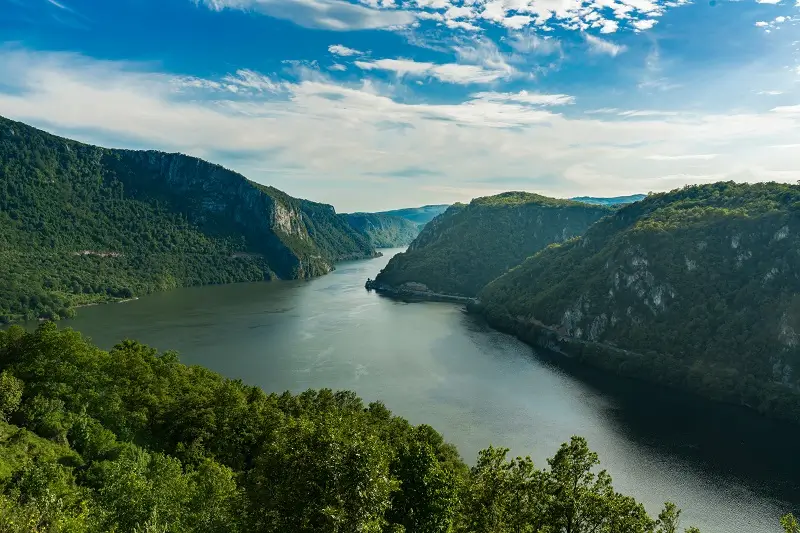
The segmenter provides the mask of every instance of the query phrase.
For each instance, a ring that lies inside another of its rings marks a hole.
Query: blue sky
[[[800,179],[800,0],[666,0],[0,0],[0,114],[63,135],[102,145],[184,152],[217,162],[294,195],[331,203],[340,211],[371,210],[457,201],[508,190],[526,190],[554,196],[631,194],[721,180],[794,182]]]

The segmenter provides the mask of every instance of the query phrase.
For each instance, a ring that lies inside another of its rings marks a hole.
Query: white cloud
[[[329,70],[338,71],[346,71],[347,67],[345,65],[341,64],[334,64],[327,68],[331,69]]]
[[[800,105],[794,105],[792,106],[781,106],[773,108],[772,112],[783,114],[800,114]]]
[[[401,10],[378,9],[341,0],[193,0],[217,12],[226,9],[251,10],[273,17],[288,20],[300,26],[337,31],[403,27],[414,22],[415,17],[413,13]]]
[[[363,70],[379,70],[392,72],[400,76],[433,77],[443,82],[459,84],[488,83],[508,76],[508,72],[501,70],[488,70],[481,66],[456,63],[439,64],[428,62],[419,62],[409,59],[379,59],[368,61],[356,61],[354,65]]]
[[[523,28],[529,25],[533,19],[527,15],[512,15],[514,16],[507,17],[502,20],[502,25],[508,28],[518,30]]]
[[[551,106],[573,104],[575,103],[575,97],[562,94],[552,94],[530,93],[524,90],[517,93],[484,92],[472,94],[472,98],[482,100],[501,102],[512,102],[535,105]]]
[[[612,20],[604,20],[601,26],[600,33],[604,34],[613,33],[617,31],[619,27],[618,21]]]
[[[755,24],[755,26],[760,27],[766,27],[770,24],[768,22],[764,21],[757,21]]]
[[[225,76],[222,80],[232,92],[236,92],[241,89],[259,92],[270,92],[274,93],[280,91],[280,84],[274,81],[269,77],[253,71],[245,69],[240,69],[233,75]]]
[[[647,19],[643,20],[640,20],[632,22],[632,25],[638,30],[642,31],[650,29],[656,25],[657,20],[653,19]]]
[[[69,8],[63,4],[55,0],[47,0],[50,4],[55,6],[59,8],[60,9],[70,11],[70,8]]]
[[[214,10],[233,9],[252,10],[271,16],[287,19],[306,27],[338,30],[406,27],[420,20],[434,21],[450,28],[474,32],[493,24],[514,30],[530,27],[545,31],[558,27],[569,30],[585,30],[590,27],[600,28],[601,33],[613,33],[626,27],[638,32],[650,29],[656,22],[654,18],[662,15],[669,9],[688,4],[690,0],[595,0],[588,2],[580,0],[362,0],[358,3],[350,0],[192,0]]]
[[[783,0],[756,0],[757,3],[762,4],[778,4]]]
[[[535,54],[550,55],[560,50],[560,45],[559,41],[551,37],[544,37],[540,36],[535,33],[526,31],[514,33],[509,37],[508,42],[512,49],[521,54]]]
[[[618,113],[619,116],[628,117],[645,117],[668,116],[677,116],[680,114],[678,112],[670,111],[648,110],[630,110],[624,111]]]
[[[350,57],[348,56],[364,55],[361,51],[347,47],[343,45],[338,44],[336,45],[330,45],[327,50],[332,54],[339,56]]]
[[[645,159],[659,161],[673,161],[696,160],[711,160],[717,158],[719,154],[693,154],[671,155],[654,154],[645,157],[647,158]]]
[[[38,125],[63,135],[79,133],[82,140],[127,146],[185,152],[221,163],[257,181],[277,186],[292,194],[334,203],[340,210],[367,209],[392,197],[399,203],[466,200],[471,196],[501,192],[507,185],[490,183],[493,175],[519,180],[536,178],[536,192],[557,196],[616,194],[673,188],[688,183],[715,179],[795,181],[800,178],[800,163],[795,150],[770,148],[779,145],[800,144],[800,106],[776,107],[775,112],[677,115],[670,111],[641,115],[635,121],[614,111],[574,117],[552,112],[545,107],[569,96],[528,93],[479,93],[458,102],[432,104],[392,99],[377,84],[339,85],[317,73],[315,79],[277,80],[255,73],[257,79],[279,85],[279,93],[249,87],[248,78],[238,73],[208,80],[181,78],[153,71],[151,66],[93,60],[74,55],[19,52],[0,49],[0,70],[6,75],[0,93],[0,114]],[[410,167],[425,168],[438,175],[430,186],[442,192],[421,189],[418,182],[388,178],[391,173]],[[226,84],[241,88],[237,95],[226,91]],[[231,151],[243,156],[226,160]],[[698,157],[719,154],[713,161]]]
[[[590,51],[595,53],[606,54],[614,57],[625,51],[626,47],[622,45],[618,45],[610,41],[604,40],[598,37],[593,36],[586,33],[585,38],[589,46]]]
[[[766,91],[760,91],[756,94],[760,95],[764,95],[775,96],[784,94],[784,92],[782,91],[773,90],[770,90]]]

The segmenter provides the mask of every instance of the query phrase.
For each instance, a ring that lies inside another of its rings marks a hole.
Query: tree
[[[256,464],[248,477],[248,487],[255,530],[272,532],[321,533],[342,533],[356,531],[363,533],[380,533],[386,522],[385,515],[390,503],[390,495],[399,485],[389,475],[389,454],[384,444],[362,427],[357,420],[346,420],[340,414],[330,413],[311,419],[305,416],[289,419],[276,433],[273,440],[256,460]]]
[[[453,473],[447,470],[439,461],[429,443],[413,442],[402,449],[393,463],[391,470],[400,483],[400,490],[393,493],[391,507],[388,513],[390,523],[401,524],[406,532],[425,533],[447,533],[450,529],[457,506],[457,487]]]
[[[782,517],[781,523],[786,533],[800,533],[800,525],[795,517],[791,513]]]
[[[17,411],[21,403],[23,391],[23,382],[6,370],[0,373],[0,420],[8,420],[8,418],[13,412]]]
[[[589,532],[604,533],[638,533],[652,530],[653,522],[647,515],[642,505],[630,498],[614,492],[610,475],[604,470],[596,474],[592,471],[599,463],[598,455],[590,450],[585,439],[581,437],[572,437],[569,443],[564,443],[554,457],[548,460],[550,470],[546,484],[547,498],[546,514],[550,531],[562,533],[585,533]]]

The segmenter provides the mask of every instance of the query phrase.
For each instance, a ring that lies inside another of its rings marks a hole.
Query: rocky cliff
[[[489,282],[551,243],[560,242],[581,234],[594,222],[612,212],[611,208],[549,198],[529,193],[510,192],[495,196],[475,199],[468,205],[456,204],[427,224],[405,253],[395,256],[377,277],[373,286],[380,290],[426,292],[472,298]]]
[[[621,373],[641,377],[800,420],[800,187],[780,184],[745,185],[723,183],[658,194],[624,208],[594,225],[582,237],[545,249],[487,286],[481,293],[477,309],[493,323],[530,340]]]

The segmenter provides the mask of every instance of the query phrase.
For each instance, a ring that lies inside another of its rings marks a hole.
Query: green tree
[[[406,532],[427,533],[447,533],[450,529],[458,504],[458,487],[453,472],[448,470],[437,458],[429,443],[415,441],[401,449],[391,468],[400,484],[399,489],[392,494],[391,507],[387,515],[390,523],[402,525]]]
[[[784,529],[785,533],[800,533],[800,525],[795,517],[791,513],[782,517],[781,524]]]
[[[380,533],[385,523],[385,513],[390,505],[390,493],[397,489],[397,482],[389,477],[389,455],[385,445],[354,421],[347,421],[338,416],[324,414],[313,419],[304,417],[290,419],[278,430],[274,440],[259,457],[249,480],[251,495],[251,510],[257,529],[274,532],[292,531],[299,533],[342,533],[356,531],[367,533]]]
[[[23,382],[15,377],[7,371],[2,371],[0,374],[0,420],[8,420],[8,417],[18,409],[21,403],[23,391]]]

